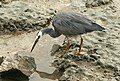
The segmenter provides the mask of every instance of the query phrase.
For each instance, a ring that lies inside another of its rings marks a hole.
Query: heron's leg
[[[68,42],[67,45],[66,50],[65,48],[64,54],[67,53],[70,47],[70,41],[68,37],[66,37]]]
[[[64,45],[66,40],[66,35],[65,37],[62,45]]]
[[[81,48],[83,44],[83,38],[81,36],[81,40],[79,50],[77,50],[76,54],[80,54]]]
[[[79,51],[80,53],[83,43],[83,38],[81,36],[81,41]]]

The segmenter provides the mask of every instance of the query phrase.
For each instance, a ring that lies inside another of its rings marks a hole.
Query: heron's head
[[[53,30],[52,28],[44,28],[40,30],[37,34],[36,39],[32,47],[31,52],[32,52],[35,46],[39,40],[43,35],[47,34]]]

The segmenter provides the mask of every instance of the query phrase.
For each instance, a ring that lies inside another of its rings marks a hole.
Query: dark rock
[[[71,57],[69,56],[71,55],[65,54],[64,53],[63,58],[67,59]]]
[[[60,45],[56,44],[54,44],[51,50],[51,54],[52,56],[62,47]]]
[[[7,55],[2,57],[4,58],[0,66],[0,73],[1,73],[15,69],[20,71],[25,75],[28,77],[33,73],[34,73],[36,69],[36,65],[33,57],[24,56],[17,54],[10,54],[12,55]]]
[[[9,70],[4,72],[1,72],[0,75],[1,79],[7,80],[10,79],[8,80],[13,80],[16,81],[14,80],[19,81],[28,81],[29,80],[28,76],[24,75],[20,70],[14,69]]]
[[[84,55],[83,56],[83,60],[90,61],[90,56],[86,54]]]
[[[102,5],[109,4],[113,1],[111,0],[86,0],[86,5],[85,3],[86,7],[97,7]]]
[[[3,61],[4,57],[0,57],[0,65],[4,60]]]
[[[63,69],[63,70],[67,69],[70,65],[70,62],[66,61],[62,63],[59,67],[59,69]]]
[[[107,64],[106,62],[105,67],[106,68],[110,69],[116,72],[118,72],[118,68],[113,65],[111,62],[111,64]]]
[[[95,54],[91,54],[90,57],[96,59],[94,60],[98,60],[100,57],[100,55]]]
[[[96,65],[99,65],[104,68],[105,66],[101,60],[97,60],[96,63]]]
[[[74,59],[78,61],[82,60],[83,59],[82,56],[78,55],[73,55],[73,59]]]

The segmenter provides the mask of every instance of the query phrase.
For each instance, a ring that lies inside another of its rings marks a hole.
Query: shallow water
[[[50,55],[50,51],[51,49],[53,44],[61,44],[64,39],[63,35],[58,38],[52,38],[48,35],[45,36],[41,38],[34,49],[32,53],[31,54],[30,50],[35,40],[36,34],[38,32],[33,32],[31,33],[27,33],[20,35],[16,36],[12,36],[6,35],[0,37],[0,47],[1,45],[0,51],[2,55],[11,54],[12,54],[19,51],[19,53],[29,56],[30,56],[34,57],[37,67],[37,72],[33,73],[30,77],[30,80],[28,81],[58,81],[59,76],[60,73],[57,72],[54,67],[51,67],[51,63],[53,59],[54,58]],[[2,80],[2,78],[0,81],[15,81],[13,80],[7,80],[9,79],[5,80],[6,79]],[[57,74],[58,76],[56,76]]]

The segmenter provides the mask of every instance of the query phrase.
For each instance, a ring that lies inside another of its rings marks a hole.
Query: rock
[[[98,60],[100,57],[100,55],[95,54],[91,54],[90,57],[96,59],[94,60]]]
[[[73,80],[77,81],[78,80],[75,76],[74,78],[74,75],[77,71],[77,69],[73,67],[71,67],[67,69],[66,70],[63,74],[59,80],[60,81],[73,81]]]
[[[12,1],[12,2],[6,5],[3,6],[5,7],[0,8],[0,33],[1,31],[0,35],[5,34],[19,32],[28,32],[32,31],[39,30],[43,27],[46,27],[50,25],[51,17],[53,17],[53,16],[55,12],[55,10],[51,9],[40,8],[40,10],[37,9],[33,6],[29,5],[25,2],[19,1]],[[43,10],[47,12],[45,12],[43,14]],[[6,1],[10,1],[8,0],[3,0]]]
[[[11,69],[7,71],[5,71],[0,73],[1,80],[6,80],[7,81],[8,79],[12,81],[15,81],[13,80],[18,81],[29,81],[29,77],[23,74],[20,70],[15,69]]]
[[[0,57],[0,65],[3,61],[3,58],[5,57]]]
[[[59,80],[60,81],[67,81],[68,78],[70,78],[66,75],[62,76],[61,76]]]
[[[112,2],[112,0],[86,0],[86,7],[97,7],[103,5],[108,4]]]
[[[70,66],[75,67],[79,66],[76,64],[78,63],[73,62],[72,63],[71,61]]]
[[[88,49],[92,49],[96,52],[88,54],[84,54],[74,55],[73,51],[69,51],[69,52],[63,55],[63,53],[64,51],[61,52],[61,50],[65,47],[61,47],[61,49],[56,52],[53,53],[56,53],[52,56],[55,56],[55,61],[54,59],[53,66],[55,67],[59,70],[65,71],[64,72],[60,78],[59,77],[59,81],[86,81],[88,81],[86,80],[91,81],[95,80],[98,81],[115,80],[117,78],[113,77],[109,79],[109,75],[114,76],[119,76],[119,74],[118,67],[114,67],[117,66],[111,62],[110,61],[109,63],[110,59],[103,59],[102,54],[105,53],[102,48],[103,47],[98,44],[100,43],[95,43],[95,46],[93,48],[91,47]],[[62,55],[62,57],[58,57],[58,53],[60,55]],[[69,50],[73,50],[76,48],[74,47]],[[53,48],[56,49],[56,47]],[[107,60],[109,61],[107,62],[106,60]],[[100,50],[102,51],[97,51]]]
[[[0,73],[7,71],[13,70],[13,69],[21,71],[22,73],[28,77],[33,73],[35,72],[36,68],[36,66],[35,61],[33,57],[23,56],[22,56],[17,53],[15,54],[14,54],[3,56],[3,60],[0,66]]]
[[[55,53],[56,52],[60,49],[61,46],[57,44],[54,44],[51,50],[51,55],[53,56]]]
[[[64,62],[59,65],[59,69],[63,69],[63,70],[67,69],[70,65],[70,62],[68,61],[66,61]]]
[[[106,63],[105,65],[105,69],[106,68],[110,69],[116,72],[118,71],[118,69],[114,64],[110,63]]]
[[[84,60],[89,62],[90,60],[90,56],[88,54],[84,54],[82,58],[83,62]]]
[[[96,61],[96,65],[99,65],[104,68],[105,67],[104,62],[104,60],[100,60],[102,59]]]
[[[7,4],[13,1],[14,0],[1,0],[2,3]]]
[[[63,58],[68,59],[66,58],[70,58],[70,55],[66,54],[65,55],[64,53]]]

